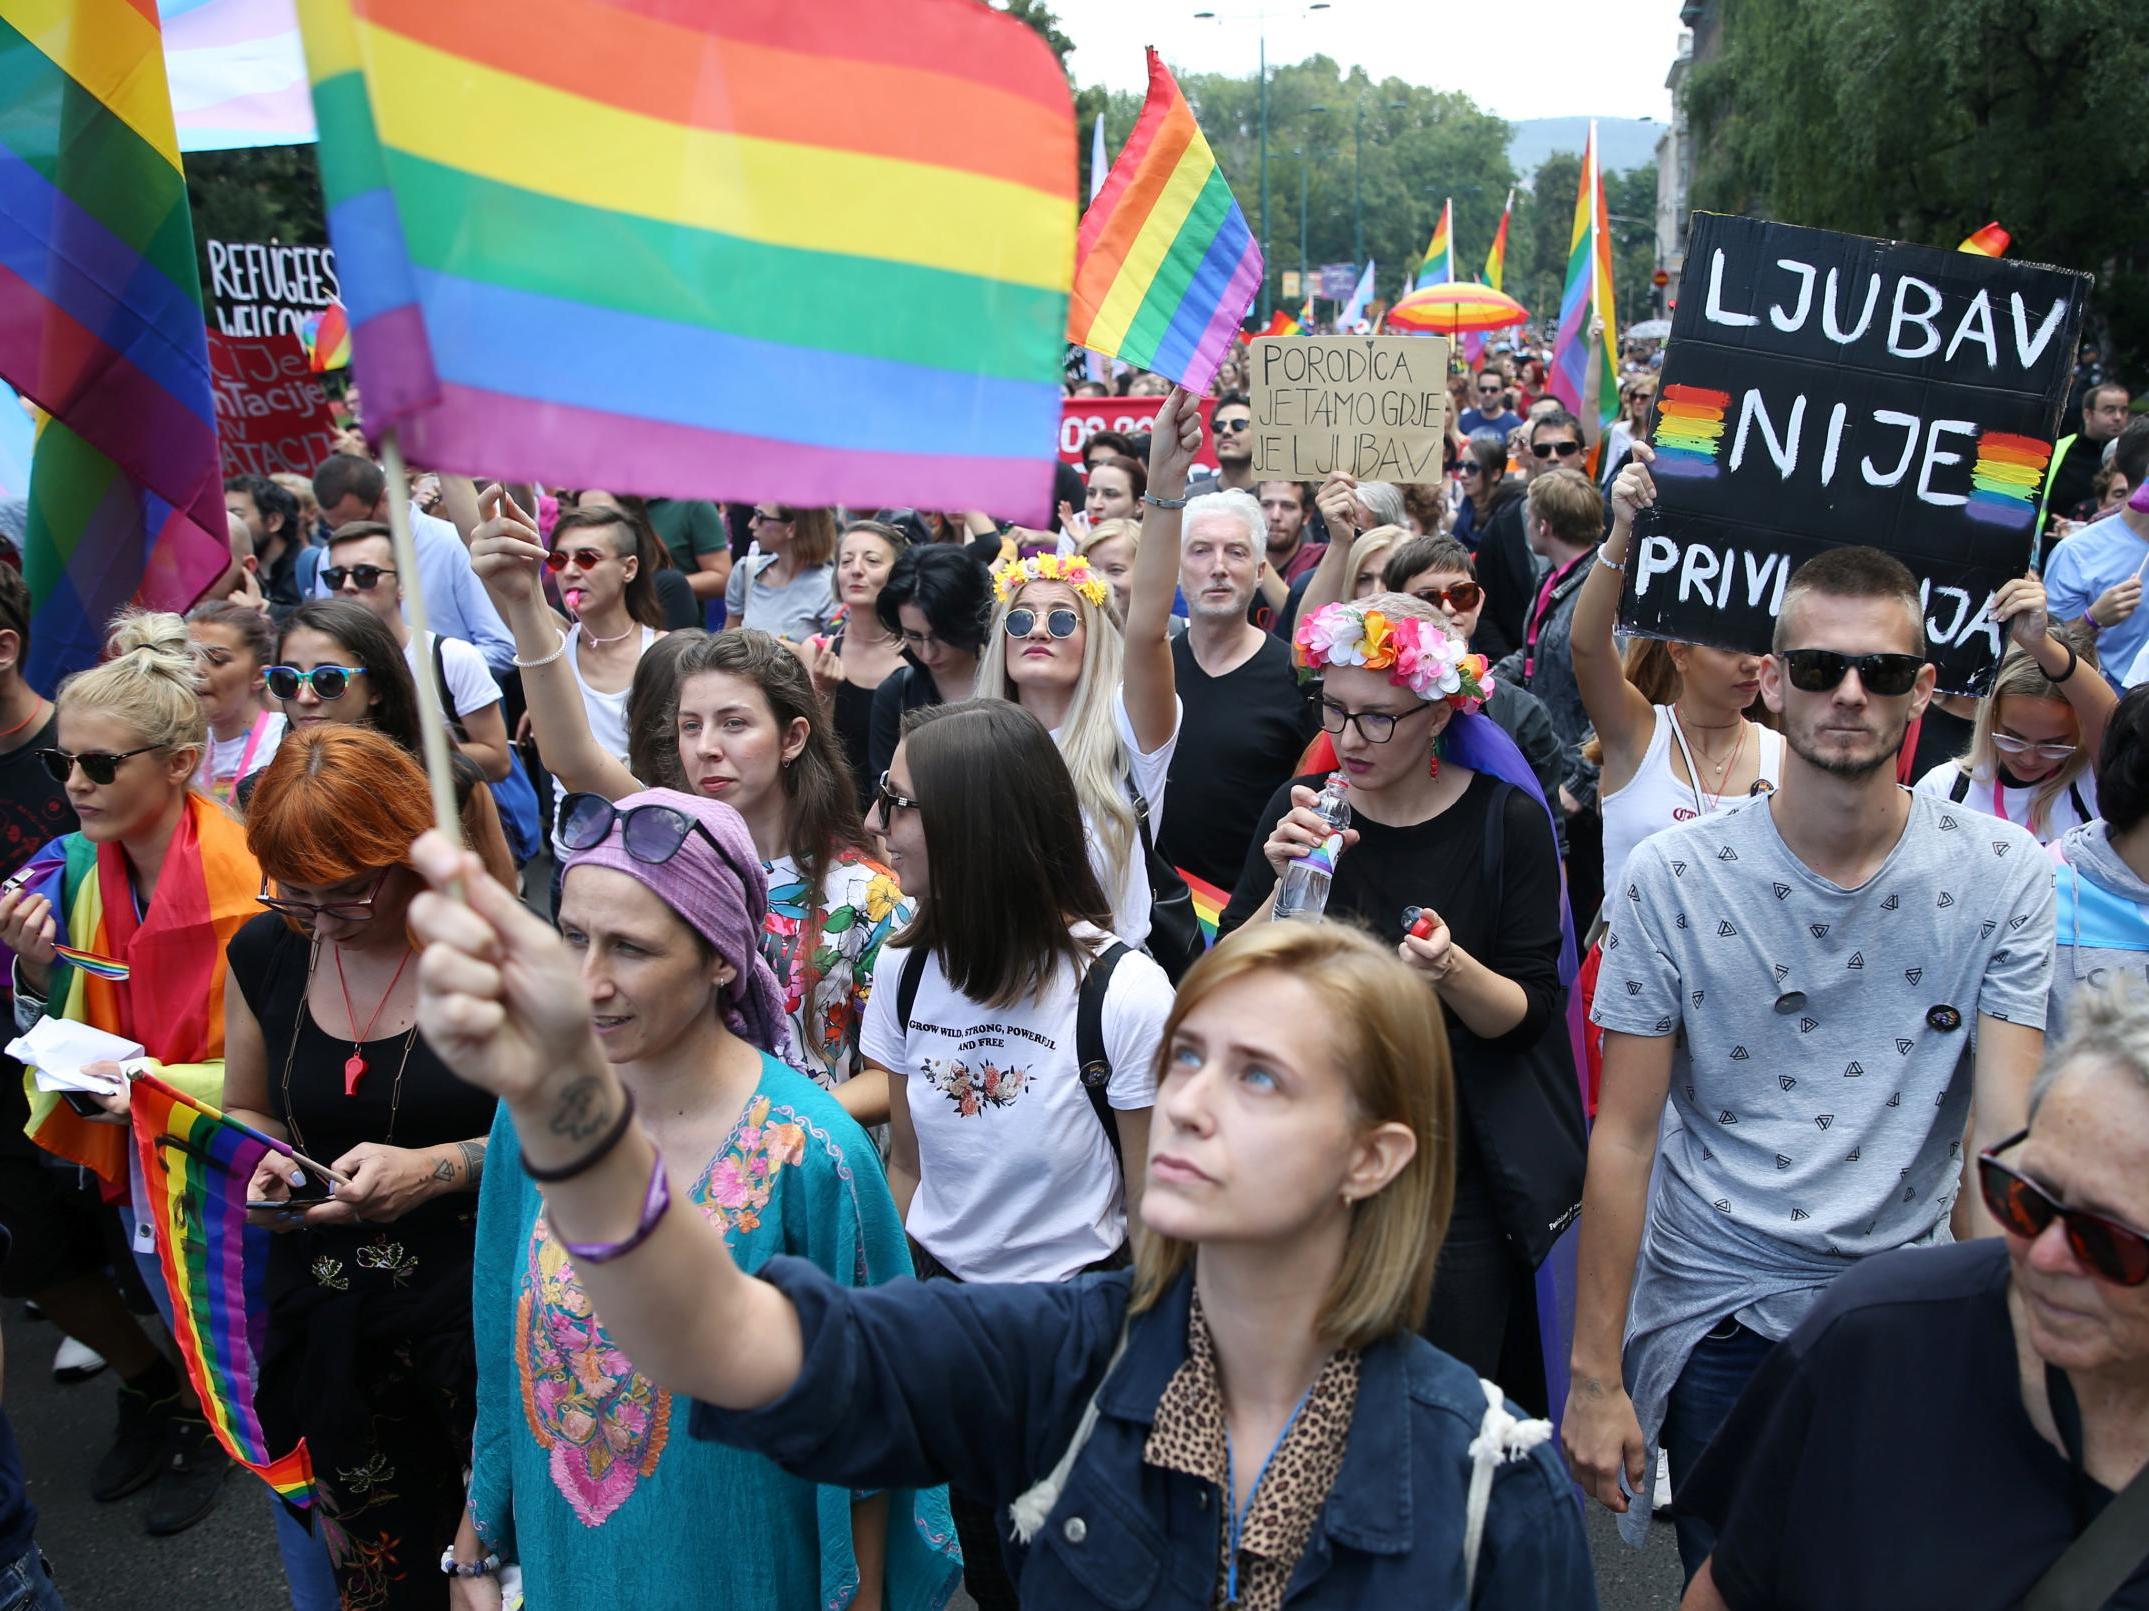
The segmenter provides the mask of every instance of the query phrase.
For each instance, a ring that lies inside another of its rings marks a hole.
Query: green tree
[[[208,240],[316,245],[328,243],[315,147],[303,145],[192,153],[185,158],[186,177],[205,298],[213,294],[207,263]]]
[[[1068,56],[1074,48],[1074,41],[1059,26],[1057,14],[1042,0],[993,0],[994,9],[1002,11],[1036,31],[1054,51],[1065,70]]]

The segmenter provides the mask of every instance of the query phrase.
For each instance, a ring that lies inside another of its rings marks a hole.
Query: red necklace
[[[371,1032],[410,959],[413,953],[406,948],[404,956],[363,1029],[357,1033],[351,1052],[343,1067],[346,1097],[354,1096],[368,1066],[361,1050],[361,1045],[372,1038]],[[335,965],[348,1019],[355,1031],[358,1027],[341,961],[341,949],[338,945],[334,950]]]
[[[9,738],[29,727],[41,717],[47,708],[45,702],[40,698],[34,704],[30,715],[20,722],[4,730],[0,730],[0,741]]]

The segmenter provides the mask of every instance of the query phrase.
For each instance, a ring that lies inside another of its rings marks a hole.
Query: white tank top
[[[612,694],[594,689],[583,679],[579,666],[580,628],[569,625],[566,659],[576,678],[593,738],[598,747],[625,764],[630,744],[625,713],[632,686]],[[658,634],[654,629],[644,626],[640,630],[640,650],[645,653]],[[554,845],[555,855],[563,858],[569,853],[560,838],[556,819]],[[564,787],[555,777],[552,781],[556,804],[566,796]]]
[[[1718,799],[1678,778],[1671,762],[1676,740],[1670,706],[1657,705],[1651,740],[1634,777],[1619,790],[1599,798],[1603,823],[1605,888],[1608,895],[1622,887],[1620,879],[1632,850],[1649,835],[1747,797],[1740,792]],[[1757,724],[1754,731],[1759,744],[1759,780],[1772,789],[1780,784],[1783,743],[1782,734]]]

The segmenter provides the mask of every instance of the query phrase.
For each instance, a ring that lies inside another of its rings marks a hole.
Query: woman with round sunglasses
[[[282,710],[267,708],[264,668],[275,659],[277,631],[267,612],[251,605],[214,601],[196,606],[186,617],[190,639],[201,661],[202,701],[208,732],[195,786],[226,805],[239,778],[266,767],[288,727]]]
[[[2140,1523],[2149,1463],[2149,995],[2131,979],[2081,992],[2030,1093],[2027,1128],[1977,1157],[1974,1188],[2001,1229],[1999,1238],[1890,1252],[1860,1261],[1835,1281],[1793,1333],[1773,1347],[1679,1495],[1680,1506],[1716,1529],[1715,1549],[1683,1601],[1688,1611],[1794,1606],[1869,1611],[1908,1606],[2149,1606],[2149,1532]]]
[[[594,1311],[586,1282],[639,1238],[565,1238],[545,1214],[541,1187],[559,1178],[521,1150],[554,1139],[553,1121],[502,1114],[495,1125],[478,1229],[478,1413],[468,1505],[451,1557],[465,1567],[516,1562],[528,1605],[564,1605],[597,1583],[621,1605],[664,1606],[718,1597],[741,1606],[875,1605],[916,1610],[945,1604],[958,1572],[944,1494],[900,1485],[816,1486],[781,1473],[771,1461],[691,1437],[689,1404],[643,1373],[631,1345]],[[559,916],[562,1001],[580,1005],[567,1042],[597,1045],[601,1075],[674,1162],[660,1187],[750,1270],[778,1257],[801,1258],[847,1289],[909,1274],[900,1223],[872,1143],[834,1099],[782,1060],[789,1029],[778,982],[760,953],[761,920],[770,900],[748,824],[727,804],[658,788],[611,800],[571,794],[561,809],[568,864]],[[491,1572],[455,1580],[455,1607],[498,1607],[501,1599]],[[590,1105],[564,1124],[591,1144],[619,1121]]]
[[[648,1188],[673,1172],[570,1007],[572,962],[542,922],[484,890],[470,906],[421,901],[426,1022],[453,1041],[460,1071],[501,1095],[545,1184],[546,1215],[560,1235],[631,1243],[632,1251],[578,1272],[606,1329],[667,1389],[697,1398],[691,1433],[766,1454],[802,1477],[866,1485],[951,1480],[986,1498],[1023,1603],[1069,1611],[1137,1604],[1181,1611],[1221,1604],[1323,1608],[1394,1606],[1505,1611],[1595,1604],[1579,1516],[1545,1431],[1415,1335],[1448,1211],[1452,1080],[1433,1002],[1386,949],[1340,925],[1272,925],[1219,946],[1192,970],[1164,1026],[1156,1120],[1148,1147],[1126,1153],[1147,1179],[1134,1269],[1069,1282],[837,1284],[796,1258],[741,1272],[705,1221]],[[597,1133],[571,1138],[552,1124],[570,1091]],[[428,841],[428,875],[444,884],[463,863]]]
[[[416,953],[406,924],[409,902],[420,886],[406,863],[410,843],[433,821],[430,795],[419,763],[385,734],[354,724],[321,724],[291,735],[253,789],[245,833],[264,873],[262,908],[231,941],[224,995],[227,1111],[348,1176],[348,1184],[326,1180],[272,1152],[243,1188],[255,1221],[274,1232],[264,1286],[270,1311],[256,1403],[275,1448],[305,1439],[315,1466],[314,1532],[345,1605],[438,1607],[442,1589],[426,1568],[457,1525],[474,1410],[475,1374],[470,1299],[476,1206],[494,1104],[447,1072],[415,1023]]]
[[[1494,687],[1482,657],[1468,653],[1433,604],[1386,592],[1361,603],[1329,605],[1297,628],[1296,663],[1320,674],[1319,714],[1346,783],[1352,823],[1339,837],[1313,809],[1324,778],[1310,773],[1281,786],[1261,817],[1274,828],[1251,848],[1218,933],[1269,920],[1291,863],[1318,851],[1333,865],[1325,916],[1361,924],[1394,949],[1441,1003],[1459,1091],[1455,1203],[1430,1310],[1420,1320],[1427,1338],[1540,1411],[1547,1401],[1547,1369],[1539,1354],[1532,1275],[1580,1196],[1584,1159],[1582,1115],[1562,1006],[1574,965],[1552,819],[1534,774],[1509,737],[1479,709]]]
[[[1085,558],[1047,554],[1001,562],[992,572],[999,605],[977,674],[979,695],[1010,700],[1039,717],[1058,744],[1075,784],[1098,878],[1111,899],[1112,931],[1137,948],[1150,938],[1152,895],[1145,842],[1153,842],[1162,822],[1166,781],[1182,718],[1167,627],[1177,574],[1186,479],[1202,436],[1196,399],[1175,388],[1156,415],[1146,496],[1150,509],[1129,587],[1125,633],[1111,621],[1108,586]]]

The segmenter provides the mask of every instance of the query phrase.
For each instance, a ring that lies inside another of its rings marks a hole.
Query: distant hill
[[[1508,154],[1517,174],[1527,181],[1546,157],[1561,151],[1580,153],[1587,135],[1588,117],[1565,117],[1515,121]],[[1597,120],[1604,170],[1615,173],[1652,162],[1664,125],[1643,119],[1601,118]]]

